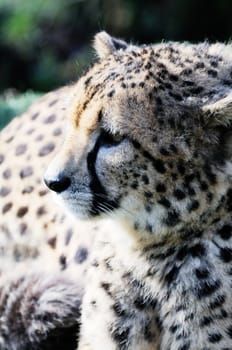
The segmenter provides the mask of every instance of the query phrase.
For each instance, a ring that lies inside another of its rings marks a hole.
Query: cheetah
[[[195,44],[170,42],[153,45],[135,46],[113,38],[104,31],[95,36],[95,47],[99,58],[77,82],[67,110],[67,134],[63,145],[49,165],[45,175],[45,182],[74,217],[93,222],[109,216],[118,226],[96,236],[93,251],[87,273],[85,289],[82,304],[80,336],[78,350],[232,350],[232,300],[231,296],[232,256],[232,180],[232,151],[231,147],[232,113],[232,48],[230,44]]]
[[[48,164],[63,142],[63,136],[65,131],[64,118],[64,111],[72,94],[72,86],[67,86],[46,95],[32,106],[21,116],[14,119],[0,134],[0,350],[40,350],[62,349],[72,350],[76,348],[80,314],[80,308],[84,287],[84,281],[94,238],[99,227],[104,231],[104,224],[91,224],[78,222],[64,212],[62,208],[55,204],[53,198],[43,182],[43,175]]]

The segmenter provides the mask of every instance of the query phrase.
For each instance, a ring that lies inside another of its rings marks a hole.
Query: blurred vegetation
[[[0,131],[14,116],[19,115],[24,111],[37,99],[41,96],[41,93],[35,93],[31,91],[22,94],[18,94],[11,90],[6,92],[0,96]]]
[[[85,67],[94,56],[90,44],[94,33],[103,29],[116,36],[122,37],[139,43],[156,42],[162,40],[186,40],[197,41],[207,39],[212,41],[219,40],[226,41],[230,38],[232,31],[232,0],[226,0],[126,0],[0,0],[0,92],[12,87],[22,92],[28,89],[39,91],[47,91],[76,79],[81,70]]]

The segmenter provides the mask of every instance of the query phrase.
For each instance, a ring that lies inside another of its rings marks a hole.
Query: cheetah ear
[[[203,109],[203,117],[205,124],[211,127],[222,126],[228,128],[232,126],[232,92],[225,97],[213,103],[208,104],[204,106],[203,105],[202,111]]]
[[[104,58],[113,53],[114,51],[119,50],[125,50],[128,46],[128,45],[125,41],[111,37],[107,32],[103,31],[96,34],[94,40],[94,47],[99,57],[100,58]]]

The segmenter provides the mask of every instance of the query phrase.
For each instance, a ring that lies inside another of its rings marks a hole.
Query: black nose
[[[70,186],[71,182],[70,178],[66,177],[62,175],[60,175],[55,179],[44,179],[45,184],[46,184],[49,189],[58,193],[60,193],[64,191]]]

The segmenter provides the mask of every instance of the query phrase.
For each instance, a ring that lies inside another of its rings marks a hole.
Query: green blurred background
[[[90,44],[94,34],[101,30],[106,30],[113,35],[138,43],[152,43],[164,40],[174,40],[198,42],[206,39],[210,41],[229,41],[232,33],[232,0],[104,0],[0,0],[0,126],[5,123],[5,119],[19,113],[41,93],[51,90],[76,79],[82,70],[95,56]]]

